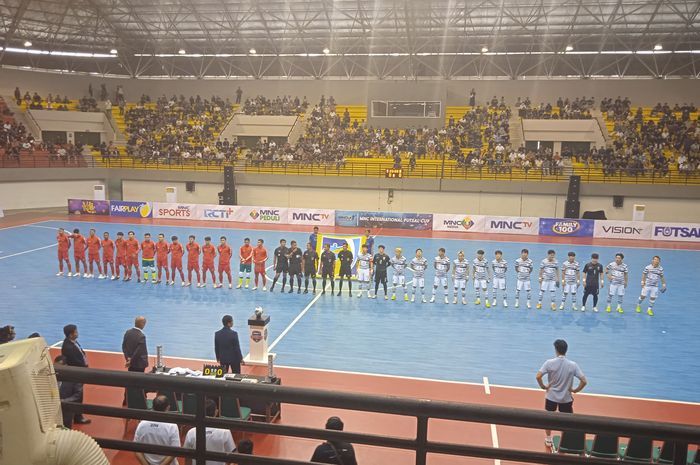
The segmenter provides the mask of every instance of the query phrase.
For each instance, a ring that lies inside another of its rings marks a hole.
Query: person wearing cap
[[[351,444],[341,441],[327,441],[316,447],[313,455],[310,460],[311,462],[342,465],[357,465],[354,448]],[[339,417],[333,416],[328,419],[325,428],[326,430],[343,431],[344,425],[342,421]]]

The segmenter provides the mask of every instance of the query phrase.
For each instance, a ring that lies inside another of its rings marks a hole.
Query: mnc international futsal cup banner
[[[353,275],[356,275],[356,270],[357,258],[361,251],[361,247],[365,240],[365,237],[360,235],[343,235],[319,234],[317,242],[317,249],[316,249],[320,259],[321,254],[323,253],[325,244],[330,245],[330,251],[336,255],[341,251],[344,244],[348,243],[348,249],[353,255],[353,260],[352,267]],[[335,275],[339,275],[340,263],[336,258],[335,267]]]

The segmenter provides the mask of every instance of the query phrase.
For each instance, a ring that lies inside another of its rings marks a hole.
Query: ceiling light
[[[251,48],[249,51],[249,53],[253,55],[257,53],[256,49],[255,48]]]
[[[330,53],[330,49],[326,47],[326,48],[323,49],[323,53],[327,55],[328,54]]]
[[[485,46],[481,48],[481,52],[484,53],[486,53],[490,50]]]
[[[32,47],[32,42],[28,40],[24,42],[24,47]]]
[[[116,49],[111,49],[110,52],[110,54],[116,55],[118,52],[118,50]]]
[[[656,44],[653,49],[656,51],[660,51],[663,50],[663,46],[660,44]]]
[[[568,45],[564,48],[566,49],[564,50],[568,52],[573,50],[574,49],[572,45]]]
[[[179,49],[178,54],[183,55],[186,53],[185,49]]]

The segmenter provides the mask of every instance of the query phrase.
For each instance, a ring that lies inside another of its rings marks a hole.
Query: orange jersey
[[[88,249],[88,254],[91,255],[97,255],[99,254],[100,244],[100,239],[96,236],[89,236],[86,240]]]
[[[142,258],[145,259],[152,259],[154,258],[156,249],[155,242],[149,240],[147,241],[143,241],[141,244],[141,250],[143,251]]]
[[[171,256],[173,261],[181,261],[182,258],[184,254],[184,250],[182,244],[178,242],[179,243],[172,243],[170,247]]]
[[[57,237],[58,246],[58,250],[63,252],[67,252],[70,247],[70,243],[69,236],[68,236],[64,234],[58,234]]]
[[[222,265],[226,265],[230,264],[230,260],[232,256],[232,250],[230,246],[226,245],[220,245],[218,246],[219,258],[219,264]]]
[[[122,257],[123,259],[126,255],[126,251],[127,247],[126,240],[118,238],[115,242],[115,244],[117,252],[117,257]]]
[[[104,239],[101,241],[101,245],[103,250],[103,257],[105,260],[113,258],[114,254],[114,249],[115,247],[114,242],[110,239]]]
[[[74,241],[74,253],[77,254],[84,254],[86,247],[86,242],[85,237],[80,234],[73,234],[72,237]]]
[[[156,242],[156,250],[157,256],[159,260],[163,260],[167,259],[167,256],[170,250],[170,248],[169,244],[165,241],[160,241]]]
[[[251,255],[253,250],[252,246],[248,245],[244,245],[239,248],[240,262],[243,264],[251,264],[252,260],[252,256]]]
[[[215,246],[211,244],[206,244],[202,247],[203,259],[203,264],[214,264],[214,258],[216,257],[217,251]]]
[[[195,242],[187,244],[186,249],[188,253],[188,263],[198,263],[201,249],[199,245]]]
[[[133,238],[129,238],[131,239],[126,240],[126,254],[130,257],[138,257],[139,250],[140,246],[139,241]]]
[[[255,247],[253,250],[253,259],[256,264],[260,263],[264,263],[267,259],[268,257],[266,249],[263,247]]]

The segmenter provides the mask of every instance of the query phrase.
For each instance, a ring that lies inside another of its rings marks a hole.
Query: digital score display
[[[403,178],[403,169],[401,168],[389,168],[385,170],[385,177],[388,178]]]

